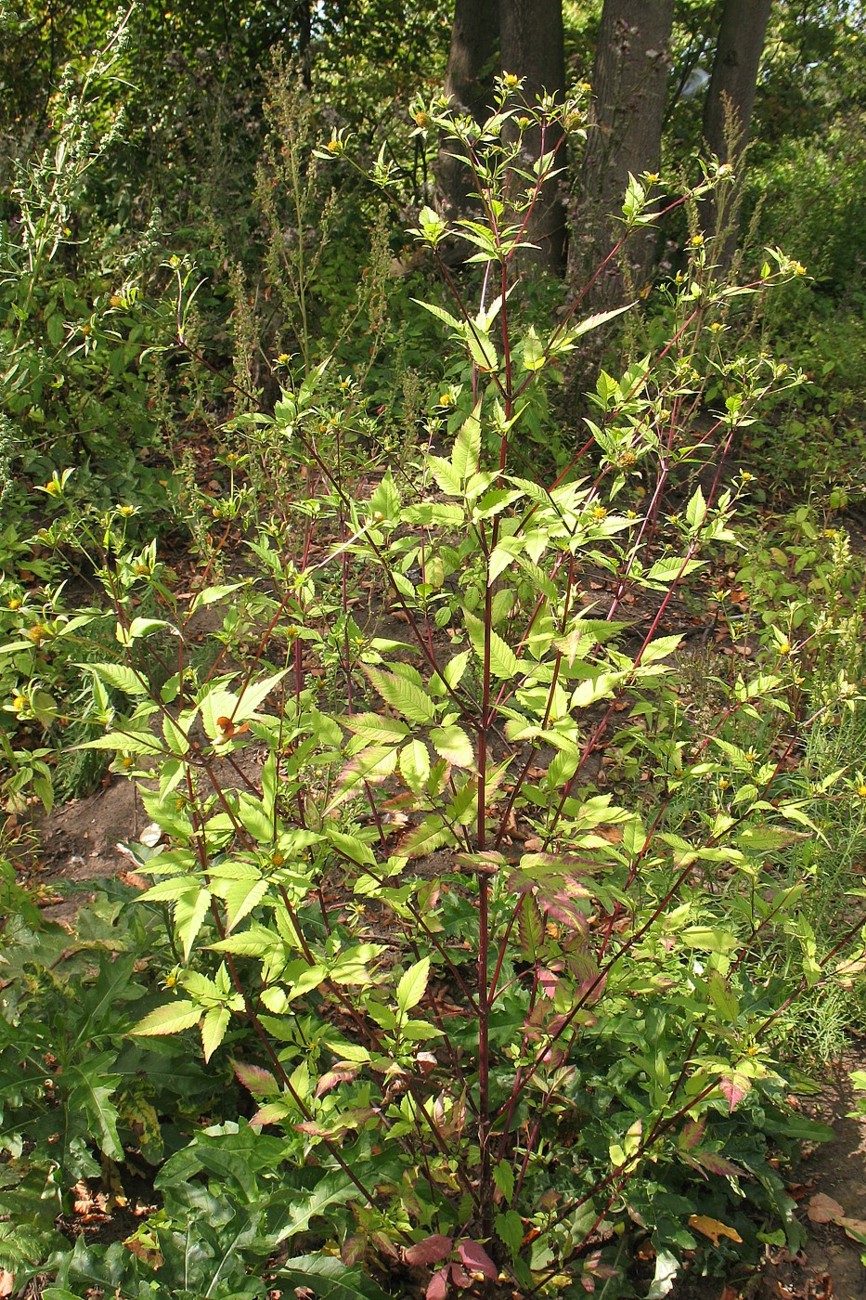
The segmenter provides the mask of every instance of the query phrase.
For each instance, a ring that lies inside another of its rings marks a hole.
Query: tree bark
[[[707,145],[722,162],[735,162],[747,143],[757,84],[757,77],[773,0],[726,0],[721,20],[715,58],[704,107],[703,132]],[[733,142],[728,136],[725,119],[730,119],[736,138]],[[730,157],[732,142],[734,155]]]
[[[455,0],[455,8],[444,91],[456,104],[479,122],[484,120],[489,104],[498,34],[497,0]]]
[[[593,72],[593,113],[581,175],[578,181],[569,257],[569,277],[575,292],[581,292],[620,237],[621,227],[613,215],[620,212],[630,173],[657,172],[660,166],[661,136],[670,64],[669,46],[673,20],[673,0],[605,0]],[[624,250],[633,287],[639,290],[649,277],[656,255],[659,234],[651,227],[632,234]],[[625,287],[620,263],[612,263],[594,284],[590,297],[594,305],[610,306],[621,299]]]
[[[723,163],[730,163],[736,168],[742,160],[747,144],[757,85],[757,77],[767,29],[772,0],[725,0],[712,72],[704,106],[703,133],[708,148]],[[722,271],[730,267],[737,248],[741,189],[737,179],[711,196],[702,204],[702,223],[713,242],[713,259]]]
[[[455,0],[455,6],[444,91],[452,102],[452,106],[468,114],[480,123],[485,119],[490,100],[498,39],[498,15],[497,0]],[[448,210],[453,216],[467,207],[467,170],[465,164],[449,151],[453,146],[446,143],[439,155],[436,170],[438,184]]]
[[[525,79],[524,94],[531,105],[544,94],[555,94],[561,103],[565,90],[565,74],[562,0],[500,0],[499,11],[502,69]],[[565,213],[558,181],[554,179],[545,185],[533,211],[527,230],[527,239],[538,249],[526,259],[555,272],[562,270],[566,234]],[[528,163],[535,161],[541,152],[541,132],[531,127],[523,136]],[[562,139],[561,130],[555,135],[548,129],[544,141],[544,151],[549,153]]]

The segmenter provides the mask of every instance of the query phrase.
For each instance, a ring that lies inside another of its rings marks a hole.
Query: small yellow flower
[[[62,488],[59,480],[57,478],[50,480],[43,486],[43,490],[48,494],[54,496],[60,495]]]
[[[338,138],[334,137],[327,142],[325,147],[329,153],[336,155],[342,150],[342,143]]]
[[[592,511],[592,516],[596,521],[601,522],[607,518],[607,511],[602,505],[596,505]]]
[[[743,471],[740,476],[743,483],[750,483],[753,479],[753,475],[747,471]]]
[[[13,697],[12,704],[13,709],[18,713],[22,712],[27,706],[27,698],[20,694],[17,694]]]
[[[37,646],[43,641],[48,634],[48,629],[44,624],[38,623],[29,628],[27,634],[28,638]]]
[[[438,401],[440,406],[445,407],[449,407],[453,405],[454,401],[452,394],[446,391],[440,394]]]
[[[750,749],[746,754],[745,758],[748,763],[752,763],[756,762],[759,756],[755,751]]]
[[[722,331],[724,327],[721,322],[711,322],[710,329],[712,333],[718,333]]]
[[[701,248],[704,244],[704,236],[699,233],[693,236],[690,242],[692,248]]]
[[[118,507],[118,513],[123,517],[129,517],[135,513],[135,507],[129,504],[123,504]]]
[[[124,301],[123,297],[117,294],[112,294],[109,300],[109,304],[111,307],[116,309],[124,306]]]
[[[288,365],[291,360],[291,356],[286,353],[282,353],[277,357],[278,364],[284,365]]]
[[[656,183],[659,179],[659,173],[653,172],[646,172],[645,177],[646,181],[651,184]]]
[[[721,777],[718,783],[720,790],[727,790],[731,784],[727,778]]]
[[[503,82],[505,86],[512,89],[520,85],[520,78],[516,75],[512,73],[506,73],[503,77]]]
[[[790,642],[785,638],[779,645],[779,654],[783,656],[790,655],[792,648]]]
[[[7,608],[11,611],[15,611],[20,608],[22,603],[21,599],[17,597],[12,597],[7,603]]]
[[[414,114],[414,121],[419,128],[426,128],[429,124],[430,119],[426,112],[420,111]]]

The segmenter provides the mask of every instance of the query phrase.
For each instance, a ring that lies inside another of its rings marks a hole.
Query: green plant
[[[145,300],[157,232],[149,226],[131,248],[121,242],[117,228],[101,221],[91,206],[91,187],[124,133],[123,113],[111,104],[127,36],[127,14],[77,78],[71,67],[65,70],[53,98],[51,133],[40,149],[10,160],[12,218],[4,223],[0,247],[0,338],[6,359],[0,383],[4,493],[10,486],[9,466],[15,463],[21,487],[49,479],[61,465],[77,464],[81,500],[108,504],[119,485],[139,484],[141,499],[165,506],[164,470],[157,466],[158,432],[149,410],[148,344],[160,343],[173,322],[161,309],[149,310]]]
[[[58,1229],[88,1179],[98,1189],[100,1180],[119,1197],[137,1165],[155,1166],[194,1128],[202,1111],[215,1110],[226,1084],[188,1059],[181,1044],[159,1044],[156,1051],[128,1044],[128,1034],[143,1005],[154,1001],[153,978],[163,930],[159,909],[130,906],[131,889],[117,888],[78,914],[74,938],[62,926],[44,922],[36,910],[15,899],[4,924],[0,1010],[0,1148],[3,1158],[0,1192],[0,1265],[24,1282],[29,1271],[44,1263],[52,1252],[68,1250],[68,1243]]]
[[[807,920],[803,881],[777,887],[774,863],[815,826],[812,802],[788,786],[791,754],[814,718],[799,708],[795,665],[779,651],[717,686],[719,710],[698,726],[678,699],[682,634],[669,625],[673,593],[703,568],[713,545],[731,545],[734,494],[720,491],[722,460],[769,387],[787,374],[767,363],[725,362],[726,412],[701,439],[717,442],[718,472],[707,494],[698,486],[677,517],[662,514],[665,485],[676,465],[692,456],[691,419],[705,380],[694,372],[695,340],[734,288],[715,284],[699,249],[676,303],[674,338],[619,377],[599,377],[586,448],[550,488],[511,470],[531,392],[605,316],[541,331],[521,322],[515,273],[526,216],[556,160],[552,150],[532,174],[522,170],[520,130],[580,125],[576,107],[526,106],[504,78],[495,115],[480,134],[432,105],[429,127],[453,133],[474,169],[483,219],[447,224],[424,208],[415,234],[436,256],[453,233],[472,242],[484,271],[480,305],[470,305],[443,261],[453,308],[431,304],[465,378],[440,414],[454,438],[448,455],[427,455],[417,479],[386,474],[361,496],[319,448],[332,395],[319,368],[266,415],[235,421],[244,457],[282,444],[298,448],[324,488],[264,524],[254,546],[262,590],[201,582],[185,610],[153,566],[103,566],[127,663],[90,661],[89,678],[117,695],[104,735],[88,744],[157,783],[141,795],[168,846],[140,865],[155,881],[144,901],[171,909],[172,995],[137,1022],[135,1037],[157,1043],[198,1029],[206,1062],[234,1053],[234,1072],[255,1106],[249,1128],[210,1130],[161,1175],[167,1202],[145,1228],[156,1290],[167,1284],[180,1241],[199,1231],[207,1284],[259,1295],[252,1277],[215,1270],[229,1223],[252,1261],[297,1238],[309,1253],[271,1266],[278,1285],[329,1275],[338,1295],[424,1288],[428,1297],[508,1285],[568,1297],[603,1282],[608,1296],[627,1293],[622,1241],[643,1238],[659,1296],[705,1235],[719,1244],[707,1270],[767,1240],[799,1244],[799,1227],[769,1146],[820,1134],[786,1107],[796,1073],[784,1063],[784,1018],[802,993],[830,980],[859,947],[860,916],[823,940]],[[400,618],[400,633],[355,619],[359,577],[373,575]],[[224,612],[204,655],[190,646],[197,612]],[[192,1221],[205,1189],[221,1203],[216,1237]],[[642,514],[620,506],[639,467],[652,483]],[[646,192],[635,180],[624,212],[629,226],[645,221]],[[111,1285],[139,1266],[113,1252],[99,1264]],[[81,1252],[62,1266],[59,1294],[92,1268]],[[620,799],[600,784],[599,754],[620,765]],[[253,741],[267,754],[260,770],[243,761]],[[313,1171],[324,1192],[298,1203]],[[500,142],[505,119],[518,125],[514,145]],[[135,603],[146,586],[154,608],[143,616]],[[590,444],[599,462],[580,476]]]

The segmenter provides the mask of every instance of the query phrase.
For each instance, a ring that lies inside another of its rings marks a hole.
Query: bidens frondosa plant
[[[281,1176],[264,1190],[255,1248],[263,1256],[294,1237],[306,1252],[275,1268],[278,1280],[342,1295],[624,1295],[637,1258],[651,1296],[665,1296],[684,1260],[705,1245],[707,1269],[765,1241],[800,1243],[791,1199],[767,1145],[813,1131],[788,1108],[793,1073],[782,1057],[787,1012],[802,991],[845,975],[860,949],[861,916],[843,908],[832,944],[818,942],[803,907],[806,884],[786,874],[786,851],[800,836],[816,834],[813,791],[795,776],[803,733],[838,702],[809,703],[809,646],[788,642],[749,658],[695,649],[683,591],[698,601],[718,548],[736,549],[733,512],[742,482],[724,472],[726,457],[767,391],[792,379],[770,360],[746,361],[721,352],[731,300],[789,276],[781,254],[748,286],[717,282],[706,245],[693,239],[690,268],[668,290],[669,338],[618,378],[603,372],[578,419],[571,465],[549,486],[533,477],[534,440],[554,435],[546,394],[582,336],[618,313],[581,319],[579,301],[548,331],[524,323],[519,268],[535,203],[556,174],[564,134],[582,127],[580,104],[528,106],[508,77],[483,128],[432,104],[422,115],[431,150],[444,134],[466,163],[475,194],[470,216],[450,223],[424,207],[413,234],[440,266],[451,304],[423,303],[441,322],[450,357],[446,389],[435,374],[428,453],[414,475],[386,473],[359,491],[320,450],[321,434],[355,418],[321,366],[283,395],[272,416],[241,416],[235,429],[245,457],[279,441],[322,489],[291,516],[266,521],[253,545],[262,579],[199,590],[187,611],[133,612],[132,592],[160,583],[127,565],[107,568],[129,666],[88,665],[90,675],[130,700],[97,743],[159,781],[142,796],[166,846],[141,865],[154,882],[144,898],[169,907],[176,962],[165,1001],[136,1026],[143,1038],[199,1030],[206,1059],[228,1058],[253,1104],[244,1142]],[[190,653],[192,617],[207,605],[227,610],[221,637],[239,662]],[[623,213],[624,233],[659,217],[654,180],[634,178]],[[706,678],[699,708],[681,700],[680,682],[697,672]],[[201,1148],[237,1145],[242,1135],[214,1129]],[[522,142],[530,128],[541,133],[541,158],[529,162]],[[340,139],[321,154],[343,166],[352,145]],[[722,396],[708,419],[702,404],[708,376]],[[665,203],[694,205],[711,182]],[[371,178],[386,189],[393,178],[381,159]],[[205,1151],[189,1170],[215,1170]],[[443,250],[464,249],[464,268]]]

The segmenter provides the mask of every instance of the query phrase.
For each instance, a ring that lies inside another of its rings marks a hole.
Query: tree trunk
[[[565,89],[564,43],[561,0],[500,0],[499,15],[501,46],[501,63],[503,70],[525,79],[525,96],[532,103],[545,94],[555,94],[561,102]],[[527,239],[538,248],[529,260],[552,271],[561,271],[565,244],[565,215],[558,182],[554,179],[545,185],[533,212],[527,231]],[[534,127],[523,134],[529,163],[538,158],[541,150],[541,133]],[[555,137],[548,130],[544,142],[545,153],[551,151],[563,137],[560,131]]]
[[[445,83],[445,94],[480,123],[484,120],[489,106],[498,33],[497,0],[456,0]]]
[[[452,99],[452,105],[467,113],[480,123],[486,118],[491,95],[498,34],[497,0],[456,0],[444,91]],[[452,156],[447,142],[437,161],[437,180],[447,207],[454,214],[465,209],[467,202],[467,169],[460,159]]]
[[[747,144],[757,84],[758,69],[763,48],[772,0],[725,0],[712,72],[704,106],[703,133],[708,148],[723,163],[730,163],[736,168],[741,161]],[[729,267],[736,251],[739,220],[740,188],[737,180],[718,191],[702,205],[702,223],[713,240],[713,257],[721,270]]]
[[[605,0],[593,73],[593,114],[577,194],[569,255],[569,275],[574,291],[580,293],[620,237],[621,228],[614,215],[620,212],[630,174],[660,170],[661,136],[670,64],[669,45],[673,20],[673,0]],[[624,250],[629,270],[630,289],[641,289],[651,273],[658,244],[658,232],[651,228],[633,233]],[[620,263],[612,264],[597,280],[590,295],[593,305],[604,306],[618,303],[625,289]]]
[[[763,48],[772,0],[726,0],[721,20],[715,59],[705,102],[703,132],[708,147],[723,162],[735,162],[747,142],[756,91],[758,69]],[[726,119],[730,119],[736,138],[733,142],[726,127]]]

